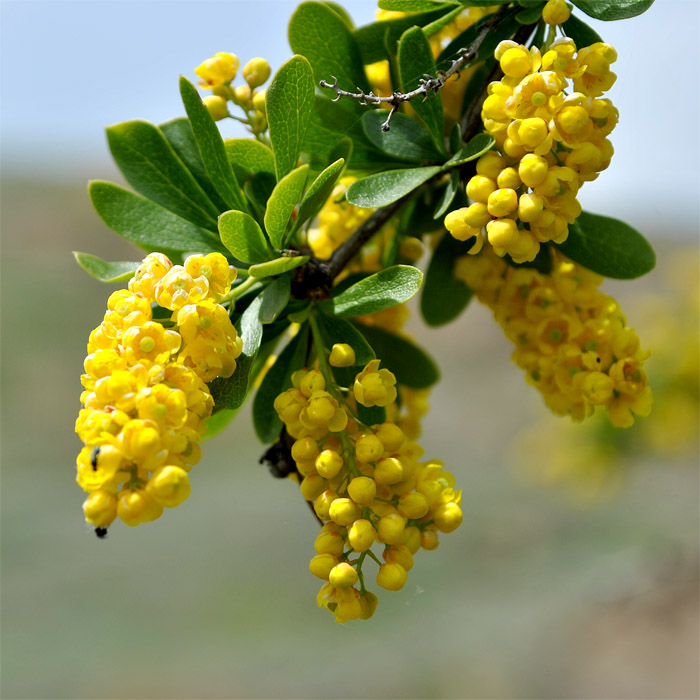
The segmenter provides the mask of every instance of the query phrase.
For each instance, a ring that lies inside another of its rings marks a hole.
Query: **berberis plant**
[[[403,588],[417,551],[437,549],[440,533],[451,533],[463,520],[454,477],[438,459],[425,459],[417,441],[428,392],[440,375],[430,356],[403,331],[407,301],[421,290],[420,310],[429,327],[455,320],[474,296],[490,308],[515,347],[513,358],[555,413],[582,420],[597,410],[606,411],[613,426],[624,428],[651,411],[652,398],[643,364],[647,356],[617,303],[598,289],[604,277],[631,279],[651,270],[655,254],[642,236],[624,222],[580,210],[577,191],[608,167],[614,150],[609,139],[619,117],[606,94],[617,78],[610,68],[617,54],[561,0],[379,0],[378,22],[356,29],[345,10],[333,2],[302,2],[290,19],[288,36],[294,55],[271,79],[267,61],[254,57],[242,69],[243,83],[234,87],[240,59],[232,53],[218,53],[195,69],[206,98],[183,76],[179,87],[186,115],[157,126],[144,121],[125,122],[106,129],[112,155],[134,192],[107,182],[91,182],[89,193],[97,213],[110,228],[148,253],[141,262],[111,262],[76,252],[77,263],[100,281],[129,283],[109,297],[104,321],[90,334],[77,431],[84,444],[77,460],[77,482],[88,494],[83,513],[100,537],[117,517],[130,527],[153,520],[188,497],[190,468],[200,460],[202,437],[224,430],[251,394],[254,425],[273,476],[295,479],[321,525],[309,569],[323,582],[317,601],[340,621],[371,617],[377,604],[367,578],[388,591]],[[644,12],[653,0],[573,0],[578,10],[601,20],[619,20]],[[215,121],[229,118],[244,123],[252,136],[223,140]],[[430,250],[425,276],[415,264]]]

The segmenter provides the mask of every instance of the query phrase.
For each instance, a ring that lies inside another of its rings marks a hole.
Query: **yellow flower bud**
[[[381,484],[394,484],[400,482],[404,477],[404,472],[402,462],[397,457],[390,457],[379,460],[376,465],[374,472],[374,477],[377,482]]]
[[[412,236],[407,236],[401,240],[399,252],[401,256],[406,259],[413,262],[420,260],[424,253],[425,247],[421,240]]]
[[[83,504],[83,511],[87,522],[95,526],[104,528],[108,526],[113,522],[117,515],[117,500],[115,495],[105,490],[97,490],[90,494]]]
[[[415,526],[410,526],[405,529],[405,543],[411,554],[415,554],[421,547],[421,538],[422,534],[419,528]]]
[[[405,435],[399,426],[393,423],[385,422],[379,428],[376,432],[376,435],[383,445],[386,452],[391,453],[397,452],[401,447],[405,440]]]
[[[324,376],[319,370],[309,370],[299,382],[299,390],[308,398],[316,391],[322,391],[326,388]]]
[[[401,515],[392,513],[380,518],[377,524],[378,539],[385,544],[403,544],[405,526],[407,521]]]
[[[228,117],[228,112],[227,101],[224,97],[218,96],[207,96],[202,100],[214,121],[218,121]]]
[[[408,575],[405,569],[399,563],[391,562],[382,565],[379,570],[376,581],[379,586],[387,590],[394,591],[400,590],[406,583]]]
[[[141,517],[146,505],[146,500],[142,491],[138,490],[123,490],[118,493],[117,513],[125,524],[132,527],[137,526],[141,521]]]
[[[466,192],[468,197],[475,202],[480,202],[485,204],[488,200],[489,195],[497,189],[496,182],[492,179],[488,177],[480,175],[475,175],[467,182]]]
[[[497,184],[499,188],[517,189],[522,184],[516,168],[512,167],[507,167],[500,171],[497,177]]]
[[[332,555],[328,553],[318,554],[310,560],[309,568],[311,573],[315,576],[323,580],[328,580],[330,573],[338,563],[338,560]]]
[[[421,518],[426,515],[429,509],[429,505],[424,495],[418,492],[408,492],[399,497],[398,508],[400,514],[406,518],[416,520]]]
[[[488,151],[477,160],[476,167],[477,174],[484,176],[492,180],[496,180],[503,169],[506,168],[506,162],[504,158],[495,151]]]
[[[384,452],[384,447],[380,439],[374,435],[365,435],[356,442],[355,451],[357,460],[364,463],[371,462],[375,462],[383,456]]]
[[[331,490],[326,490],[314,500],[314,510],[320,519],[325,521],[330,520],[329,510],[332,503],[337,498],[337,494]]]
[[[346,526],[350,525],[361,516],[361,506],[354,502],[348,498],[338,498],[333,501],[330,508],[330,517],[336,524]]]
[[[383,551],[383,557],[387,563],[394,562],[399,564],[408,572],[413,568],[414,560],[412,553],[406,545],[392,545]]]
[[[434,550],[438,548],[439,544],[439,536],[437,532],[433,530],[428,530],[423,532],[421,538],[421,547],[426,550]]]
[[[514,189],[497,189],[488,196],[488,211],[491,216],[496,217],[505,217],[515,211],[518,205],[518,196]]]
[[[319,453],[318,444],[312,437],[303,437],[294,442],[291,448],[291,454],[295,462],[304,461],[315,460]]]
[[[330,522],[324,525],[315,540],[314,547],[317,554],[330,554],[336,557],[340,557],[344,550],[344,541],[340,530],[335,523]]]
[[[201,78],[200,86],[207,88],[215,88],[229,83],[235,78],[239,65],[239,60],[237,56],[233,54],[223,52],[219,52],[212,57],[206,60],[194,70],[195,74]]]
[[[518,206],[518,218],[524,222],[536,222],[543,210],[544,204],[543,199],[539,195],[532,193],[520,195]]]
[[[475,202],[464,210],[463,221],[470,227],[479,229],[484,226],[491,220],[491,215],[485,204],[481,202]]]
[[[519,47],[510,48],[501,56],[500,61],[501,68],[506,76],[520,79],[531,73],[531,62],[530,55],[525,47],[517,46]]]
[[[353,478],[350,482],[347,489],[350,497],[353,501],[361,505],[370,505],[374,500],[376,496],[376,482],[368,477],[362,476]]]
[[[327,485],[327,481],[317,474],[311,474],[304,477],[300,485],[301,493],[305,500],[313,502],[318,496],[326,490]]]
[[[148,493],[152,498],[165,507],[174,507],[185,501],[190,494],[191,488],[187,472],[183,469],[176,466],[165,466],[154,472],[151,479],[148,484]]]
[[[354,585],[358,579],[358,575],[356,570],[351,565],[346,562],[342,562],[333,567],[329,574],[329,580],[332,585],[339,588],[348,588]]]
[[[253,97],[253,104],[254,108],[262,114],[266,116],[266,91],[262,90],[260,91],[256,91]]]
[[[462,522],[463,518],[462,512],[459,506],[452,501],[441,506],[433,514],[433,519],[435,524],[439,530],[445,533],[449,533],[457,529]]]
[[[239,105],[245,108],[250,108],[252,105],[251,100],[252,96],[251,89],[249,85],[242,85],[234,88],[234,101]]]
[[[329,360],[330,365],[334,367],[349,367],[355,365],[356,361],[355,353],[353,349],[350,345],[342,343],[343,344],[334,344],[331,349]]]
[[[370,548],[374,542],[375,538],[375,531],[370,521],[365,519],[357,519],[351,526],[348,531],[348,541],[355,552],[360,553]]]
[[[545,23],[551,25],[560,25],[569,20],[571,12],[565,1],[566,0],[548,0],[542,12],[542,18]]]
[[[330,480],[338,474],[343,465],[343,460],[339,453],[333,450],[327,449],[321,452],[316,459],[315,462],[316,471],[323,477]]]
[[[488,239],[492,246],[496,248],[507,248],[516,242],[519,236],[517,225],[515,221],[511,219],[499,219],[491,221],[487,225],[487,229]]]
[[[368,591],[366,591],[360,598],[361,612],[360,617],[364,620],[370,619],[373,615],[376,609],[378,603],[378,599],[376,595]]]
[[[544,182],[549,172],[549,165],[544,157],[533,154],[526,154],[521,160],[518,169],[518,173],[523,183],[532,188],[537,186]]]
[[[269,63],[263,58],[257,57],[250,60],[244,67],[242,71],[243,77],[251,88],[255,88],[264,84],[269,78],[271,71]]]

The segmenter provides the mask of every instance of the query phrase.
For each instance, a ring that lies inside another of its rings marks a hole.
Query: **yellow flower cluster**
[[[608,137],[618,121],[618,112],[610,100],[600,97],[617,79],[610,66],[617,58],[616,50],[607,44],[597,43],[578,51],[572,39],[557,39],[543,56],[535,46],[529,49],[512,41],[502,41],[494,51],[505,77],[489,85],[489,95],[483,104],[482,117],[486,131],[494,136],[499,153],[490,150],[476,162],[477,173],[468,182],[466,191],[472,205],[449,213],[444,225],[456,239],[465,240],[477,237],[471,252],[478,253],[484,236],[500,256],[508,254],[517,262],[533,261],[543,242],[563,243],[568,235],[568,227],[582,211],[576,196],[583,182],[595,179],[609,164],[614,150]],[[566,94],[571,81],[575,92]]]
[[[362,566],[368,556],[380,566],[375,583],[386,590],[399,590],[405,585],[415,555],[420,548],[435,549],[439,543],[439,532],[453,532],[462,522],[461,492],[454,489],[454,478],[439,461],[419,462],[423,449],[406,436],[399,426],[392,422],[371,426],[364,425],[353,414],[355,405],[394,407],[396,378],[388,370],[379,368],[380,360],[373,360],[357,375],[352,389],[345,394],[334,382],[330,387],[321,370],[300,370],[293,375],[293,387],[276,397],[275,407],[289,434],[296,439],[290,451],[302,478],[300,489],[304,498],[312,503],[316,514],[324,523],[314,545],[316,554],[310,562],[310,571],[324,582],[317,598],[319,604],[334,614],[337,622],[371,618],[377,605],[377,597],[366,589]],[[381,546],[383,563],[371,548],[376,544]]]
[[[165,255],[154,253],[147,256],[125,289],[111,294],[103,322],[90,334],[81,399],[83,406],[76,422],[76,431],[85,445],[77,457],[77,482],[89,495],[83,506],[86,520],[102,532],[118,516],[130,527],[159,518],[165,508],[179,505],[191,493],[187,471],[201,459],[200,440],[214,403],[206,383],[219,376],[228,377],[233,373],[242,345],[225,308],[217,302],[228,292],[237,272],[220,253],[189,256],[183,265],[173,265]],[[153,320],[152,302],[172,313],[170,320]]]
[[[220,52],[202,62],[193,72],[201,79],[199,83],[200,87],[213,90],[213,95],[202,99],[213,119],[217,121],[230,116],[227,104],[229,100],[244,110],[251,131],[256,134],[263,132],[267,127],[265,104],[265,91],[256,90],[269,79],[271,71],[270,65],[265,59],[258,57],[252,59],[242,68],[242,74],[246,84],[234,88],[230,85],[236,77],[240,63],[238,56],[230,53]]]
[[[489,249],[476,256],[464,256],[458,260],[454,274],[474,290],[480,300],[489,306],[508,337],[517,346],[512,359],[527,372],[527,381],[538,388],[552,411],[561,415],[570,414],[576,421],[592,414],[596,406],[604,406],[614,427],[630,427],[634,422],[634,416],[646,416],[651,412],[652,394],[643,365],[649,354],[641,349],[637,333],[626,325],[626,319],[616,301],[598,290],[603,278],[556,255],[552,274],[544,275],[533,269],[510,267]]]

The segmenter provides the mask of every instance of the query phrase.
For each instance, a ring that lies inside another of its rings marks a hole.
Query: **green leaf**
[[[589,46],[595,43],[603,41],[594,29],[573,14],[571,14],[569,19],[560,26],[565,34],[573,39],[577,47],[582,47]]]
[[[236,368],[233,374],[227,378],[216,378],[209,386],[214,399],[215,411],[225,409],[234,410],[240,407],[246,399],[249,390],[250,374],[262,340],[263,330],[259,315],[263,302],[262,293],[256,297],[243,314],[236,326],[243,343],[242,351],[236,362]]]
[[[251,138],[233,138],[224,140],[225,151],[229,162],[239,182],[245,182],[256,174],[262,172],[274,174],[275,170],[274,156],[272,150],[262,143]]]
[[[540,20],[542,15],[542,11],[546,3],[542,2],[536,5],[526,8],[517,13],[515,17],[516,21],[521,24],[524,25],[534,24]]]
[[[575,262],[601,275],[616,279],[632,279],[645,274],[654,268],[656,259],[654,251],[648,241],[635,229],[628,224],[613,218],[594,214],[584,211],[569,228],[569,235],[566,241],[558,246],[562,253]]]
[[[102,282],[108,283],[125,281],[130,279],[141,263],[128,261],[122,262],[107,262],[94,255],[74,251],[73,254],[77,263],[89,274],[96,279]]]
[[[405,92],[409,92],[419,87],[420,81],[425,75],[436,76],[437,72],[430,43],[420,27],[413,27],[405,32],[399,41],[398,56],[398,63],[402,87]],[[415,100],[410,104],[428,129],[435,145],[440,153],[445,153],[444,136],[444,125],[442,103],[439,94],[430,94],[426,100]]]
[[[465,283],[455,277],[454,272],[455,264],[460,257],[466,254],[473,245],[473,241],[463,242],[456,240],[450,234],[445,234],[440,241],[431,258],[427,271],[421,297],[421,312],[424,319],[429,326],[437,326],[445,324],[455,319],[467,306],[472,297],[472,292]]]
[[[430,387],[438,381],[440,377],[439,371],[434,361],[422,348],[406,338],[395,334],[376,326],[371,326],[355,322],[356,326],[363,334],[374,350],[378,358],[381,358],[381,366],[385,367],[395,374],[398,383],[413,389],[422,389]]]
[[[252,265],[248,268],[248,272],[251,277],[261,278],[279,275],[302,265],[309,261],[309,256],[297,256],[293,257],[282,257],[262,263]]]
[[[379,406],[366,407],[358,403],[357,406],[358,417],[361,422],[368,426],[380,425],[386,421],[386,408]]]
[[[264,212],[268,201],[277,183],[274,173],[260,172],[254,175],[245,181],[244,188],[245,193],[248,199],[255,207],[256,217],[261,224],[264,217]]]
[[[274,400],[278,395],[291,386],[291,375],[293,371],[302,367],[306,364],[306,357],[308,342],[308,324],[305,324],[281,352],[274,364],[265,375],[255,397],[253,404],[253,418],[256,434],[263,443],[273,442],[279,435],[282,428],[282,424],[274,408]]]
[[[650,8],[654,0],[571,0],[575,6],[591,17],[601,20],[608,21],[630,18],[641,14]]]
[[[112,183],[101,181],[91,181],[88,190],[93,206],[106,225],[123,237],[148,252],[158,251],[168,254],[168,251],[209,253],[214,252],[228,253],[216,235],[180,217],[148,199],[124,189]]]
[[[219,219],[219,230],[222,242],[235,257],[246,263],[262,263],[274,256],[258,223],[250,216],[243,212],[233,210],[222,214]]]
[[[129,121],[106,128],[108,142],[112,156],[128,183],[139,193],[184,218],[202,227],[216,230],[216,218],[219,212],[192,175],[179,158],[161,131],[154,125],[144,121]]]
[[[356,365],[364,365],[376,357],[374,351],[362,334],[352,323],[343,318],[322,313],[318,318],[320,324],[329,348],[336,344],[347,344],[351,346],[355,352],[356,360]]]
[[[436,220],[443,216],[450,206],[456,195],[459,188],[460,179],[458,170],[452,170],[450,174],[450,178],[447,183],[445,189],[432,218]]]
[[[354,23],[352,19],[347,10],[337,3],[333,2],[329,0],[323,0],[323,4],[331,8],[344,22],[348,28],[352,31],[354,28]]]
[[[268,200],[264,218],[265,227],[273,249],[280,249],[284,247],[287,228],[290,218],[302,195],[308,174],[309,165],[302,165],[287,174],[279,180]]]
[[[353,35],[361,52],[362,62],[366,65],[380,60],[389,59],[391,55],[386,46],[394,46],[407,29],[414,26],[426,26],[442,17],[451,10],[451,5],[445,4],[436,9],[428,12],[410,14],[394,19],[375,22],[356,29]]]
[[[385,153],[399,159],[416,162],[441,160],[440,153],[436,148],[430,135],[415,119],[397,112],[392,118],[390,131],[382,131],[382,125],[386,120],[389,113],[385,110],[373,110],[364,114],[362,118],[362,125],[367,138],[378,148]]]
[[[378,4],[378,8],[390,11],[413,12],[425,12],[440,9],[445,5],[453,5],[456,3],[451,0],[379,0]]]
[[[208,197],[214,204],[217,212],[227,211],[228,207],[217,191],[207,173],[201,158],[189,120],[185,117],[180,117],[159,125],[159,128],[164,135],[179,158],[187,167]]]
[[[247,204],[242,190],[227,159],[224,144],[216,124],[212,118],[193,84],[183,76],[180,76],[180,92],[204,166],[215,188],[230,208],[247,212]]]
[[[472,138],[464,147],[444,164],[443,169],[453,168],[462,164],[476,159],[491,149],[495,142],[494,138],[491,134],[481,133]]]
[[[339,316],[357,316],[374,313],[404,302],[413,297],[420,288],[423,277],[421,270],[409,265],[397,265],[385,269],[361,280],[331,299],[321,302],[320,306],[329,313]]]
[[[278,70],[266,92],[266,111],[269,128],[269,133],[274,155],[276,175],[278,181],[296,166],[314,105],[314,78],[311,66],[305,56],[294,56]],[[329,13],[333,11],[325,7]]]
[[[331,194],[339,177],[343,171],[345,160],[341,158],[330,165],[318,175],[305,194],[298,210],[296,219],[290,236],[304,223],[315,215]]]
[[[412,191],[442,170],[438,165],[418,168],[391,170],[377,173],[356,181],[348,188],[346,195],[347,201],[356,206],[364,208],[374,208],[393,203]]]
[[[258,316],[261,324],[270,324],[275,321],[286,306],[290,298],[290,280],[288,276],[284,276],[278,278],[269,284],[260,295],[261,303]]]
[[[289,42],[293,51],[306,57],[313,68],[313,76],[315,86],[323,79],[332,82],[334,75],[338,80],[340,87],[354,90],[356,86],[369,92],[370,88],[362,66],[359,50],[352,33],[343,19],[325,4],[318,2],[301,2],[289,21],[288,34]],[[347,108],[356,113],[362,111],[362,107],[355,101]]]

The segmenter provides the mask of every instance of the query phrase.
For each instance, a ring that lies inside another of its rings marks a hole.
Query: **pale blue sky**
[[[4,0],[0,4],[3,171],[7,174],[20,171],[50,175],[109,177],[112,171],[102,127],[135,117],[159,123],[183,112],[176,83],[180,72],[194,80],[193,67],[218,50],[237,52],[242,61],[261,54],[276,68],[291,55],[286,38],[286,22],[298,3],[288,0]],[[646,14],[630,20],[606,23],[590,21],[602,37],[618,49],[619,59],[613,68],[620,78],[609,94],[621,112],[620,124],[611,137],[617,152],[610,169],[581,191],[583,207],[628,218],[639,225],[650,215],[667,212],[697,220],[699,180],[698,39],[700,4],[699,0],[658,0]],[[373,20],[375,0],[351,0],[345,3],[358,25]]]

